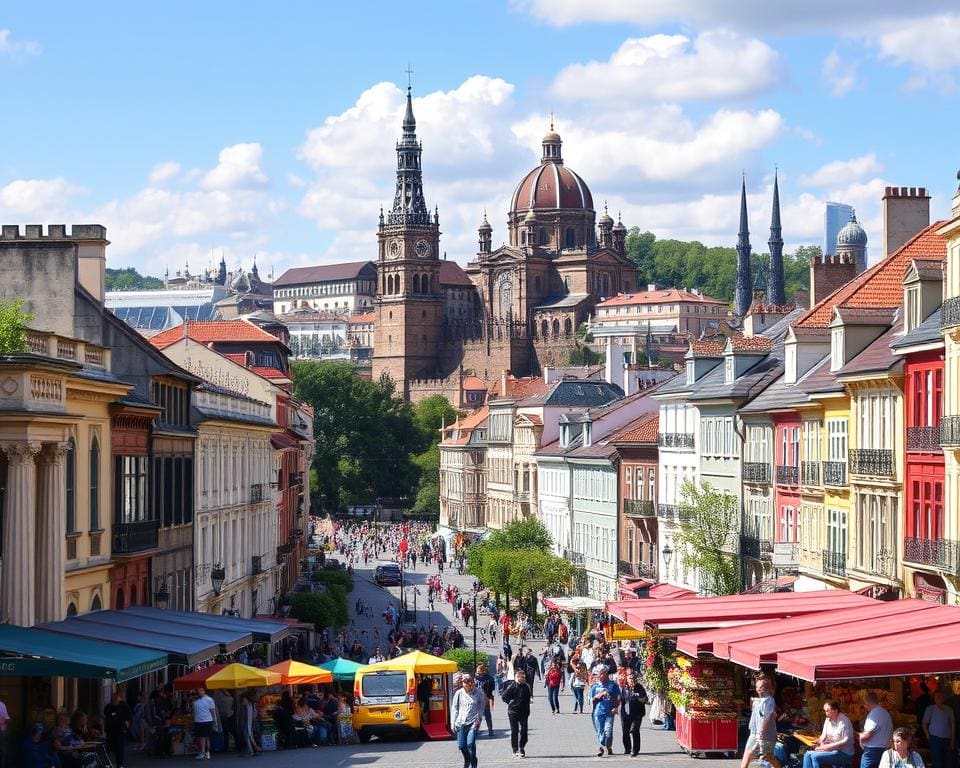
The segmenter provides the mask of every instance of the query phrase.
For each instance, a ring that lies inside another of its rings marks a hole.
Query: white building
[[[283,273],[273,284],[274,311],[278,316],[302,309],[319,310],[347,315],[352,313],[373,310],[376,291],[377,271],[372,261],[361,261],[317,266],[292,268]]]

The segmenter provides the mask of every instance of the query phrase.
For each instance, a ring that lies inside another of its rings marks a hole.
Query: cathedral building
[[[575,330],[590,318],[597,303],[606,297],[638,289],[638,275],[625,250],[626,227],[606,212],[597,220],[592,194],[585,181],[563,163],[561,137],[551,128],[543,138],[541,163],[526,174],[515,189],[507,216],[507,241],[494,250],[493,229],[485,215],[478,231],[479,250],[464,272],[440,256],[439,212],[429,212],[424,196],[421,161],[423,145],[418,141],[409,88],[401,138],[397,145],[396,191],[391,209],[380,217],[373,377],[389,374],[405,396],[415,399],[438,393],[456,395],[451,389],[467,370],[488,381],[499,377],[504,369],[520,376],[539,373],[544,366],[562,364],[576,344]],[[448,305],[455,295],[458,305],[454,312]],[[459,273],[457,282],[449,278],[452,271]]]

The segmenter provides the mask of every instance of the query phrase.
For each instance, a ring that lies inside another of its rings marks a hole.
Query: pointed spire
[[[418,225],[423,226],[431,224],[431,219],[423,196],[421,162],[422,148],[416,138],[416,124],[412,107],[412,87],[408,85],[405,114],[402,126],[403,130],[401,140],[396,144],[397,158],[397,175],[393,205],[387,217],[387,225]],[[434,215],[433,225],[438,225],[438,216]]]
[[[745,172],[742,179],[740,214],[740,223],[737,246],[738,253],[735,292],[735,313],[742,318],[749,312],[752,302],[753,290],[751,268],[751,248],[749,240],[749,233],[745,181]]]
[[[403,121],[403,130],[404,134],[414,134],[416,129],[416,123],[413,112],[412,103],[412,86],[408,85],[408,88],[406,100],[406,109]]]
[[[779,192],[778,187],[778,174],[776,169],[775,174],[769,244],[770,262],[767,279],[766,296],[766,304],[774,306],[782,306],[786,304],[783,256],[783,243],[781,226]]]

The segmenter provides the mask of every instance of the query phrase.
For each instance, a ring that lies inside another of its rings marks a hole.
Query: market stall
[[[289,686],[328,683],[333,682],[333,672],[319,667],[293,660],[286,660],[267,668],[266,671],[280,674],[280,684]]]
[[[735,681],[731,665],[706,659],[678,658],[676,664],[669,670],[670,698],[676,709],[676,722],[677,738],[680,745],[688,754],[724,753],[730,758],[738,749],[738,715],[735,697]]]

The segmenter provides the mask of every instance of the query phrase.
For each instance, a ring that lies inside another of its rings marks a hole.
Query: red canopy
[[[177,678],[173,682],[175,690],[192,690],[206,683],[207,679],[227,666],[226,664],[214,664],[186,674]]]
[[[782,653],[858,641],[864,638],[883,638],[880,643],[886,643],[889,636],[902,635],[906,632],[933,626],[955,627],[960,621],[960,608],[948,608],[947,615],[934,610],[941,606],[915,599],[882,603],[874,610],[872,616],[849,620],[849,615],[855,611],[831,611],[833,623],[823,625],[818,631],[805,630],[791,631],[785,626],[777,637],[766,637],[734,642],[729,645],[729,658],[736,663],[758,670],[762,663],[775,663]]]
[[[872,637],[853,642],[830,645],[778,654],[778,670],[782,673],[815,682],[819,681],[878,677],[944,674],[960,673],[960,647],[951,631],[940,626],[916,630],[912,628],[913,621],[909,615],[902,623],[902,637],[886,637],[880,644]]]
[[[892,602],[875,601],[871,604],[839,611],[826,611],[798,616],[755,623],[723,627],[681,635],[676,644],[680,651],[692,656],[702,653],[710,653],[719,658],[730,659],[730,648],[746,641],[764,639],[779,647],[781,637],[786,633],[805,631],[812,637],[819,637],[821,630],[838,625],[915,609],[935,606],[927,601],[901,600]]]
[[[651,599],[660,600],[674,600],[692,598],[696,598],[696,593],[688,589],[667,583],[655,583],[650,585],[647,598],[640,598],[634,597],[617,601],[606,601],[606,612],[614,617],[622,620],[625,616],[625,610],[631,607],[644,604]]]
[[[839,608],[850,608],[875,603],[871,598],[842,590],[825,590],[816,592],[786,593],[769,593],[689,599],[639,600],[623,609],[625,622],[638,629],[643,629],[648,624],[664,629],[702,628],[735,625],[813,613]]]

